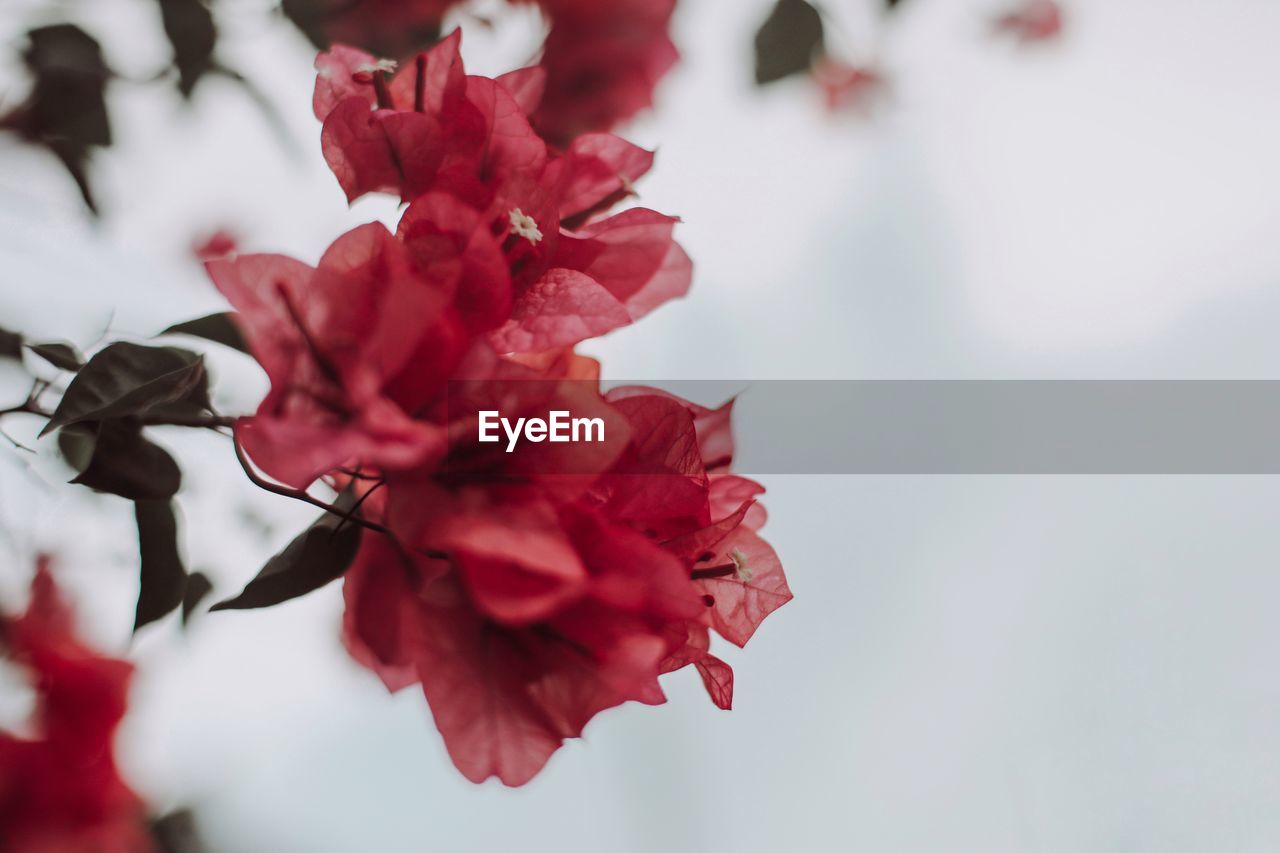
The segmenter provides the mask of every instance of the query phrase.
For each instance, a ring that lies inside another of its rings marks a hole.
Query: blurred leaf
[[[202,358],[189,351],[171,347],[149,347],[119,341],[94,355],[72,381],[41,435],[63,426],[84,421],[141,415],[165,403],[202,397],[207,400],[207,379]]]
[[[249,349],[235,318],[236,312],[223,312],[172,325],[159,334],[178,334],[201,338],[247,353]]]
[[[41,344],[28,344],[27,348],[36,355],[61,370],[74,372],[79,370],[83,365],[83,356],[74,346],[64,343],[53,342]]]
[[[355,523],[346,523],[334,514],[326,513],[278,554],[271,558],[259,573],[238,596],[214,605],[211,611],[260,608],[275,605],[301,596],[320,588],[344,574],[355,558],[363,530]],[[350,509],[353,502],[346,495],[338,502],[341,509]]]
[[[97,442],[97,425],[90,423],[70,426],[61,430],[58,435],[58,446],[65,462],[79,474],[84,472],[90,465]]]
[[[213,589],[212,583],[207,576],[200,572],[195,572],[188,576],[182,604],[182,622],[184,626],[188,624],[192,615],[201,602]]]
[[[195,86],[204,75],[217,70],[219,66],[213,57],[218,37],[212,14],[202,0],[157,0],[162,20],[163,28],[173,50],[173,63],[179,75],[178,88],[183,97],[189,98]]]
[[[280,8],[283,13],[317,49],[326,50],[331,46],[328,36],[330,12],[327,7],[332,4],[323,0],[283,0]]]
[[[150,830],[157,853],[206,853],[208,848],[201,841],[193,812],[189,809],[179,809],[151,821]]]
[[[173,611],[183,603],[187,577],[185,568],[178,551],[176,518],[172,500],[146,500],[135,502],[135,513],[139,537],[140,571],[140,589],[135,618],[135,631]]]
[[[280,10],[316,48],[326,50],[333,46],[335,33],[340,33],[343,41],[354,41],[353,45],[377,56],[396,57],[406,56],[429,48],[441,39],[442,12],[433,15],[426,11],[416,15],[400,16],[403,20],[379,22],[361,0],[282,0]],[[420,4],[429,10],[431,3]],[[593,0],[598,5],[602,0]],[[448,5],[437,3],[437,7]]]
[[[135,501],[168,499],[178,492],[182,479],[180,467],[166,451],[143,436],[141,424],[134,420],[107,420],[97,425],[96,433],[90,433],[91,446],[87,465],[80,467],[76,463],[84,459],[85,432],[92,429],[92,424],[79,424],[63,429],[59,434],[59,447],[67,461],[82,472],[70,482],[100,491],[118,495]]]
[[[901,4],[902,0],[885,0],[886,4],[886,8],[890,11],[894,10]]]
[[[824,29],[821,17],[817,10],[805,0],[779,0],[772,12],[756,34],[755,41],[755,81],[760,86],[777,81],[794,74],[806,72],[810,67],[814,58],[823,48]]]
[[[34,84],[26,101],[0,119],[0,127],[17,132],[31,143],[45,147],[61,161],[77,185],[89,209],[96,213],[97,207],[87,174],[87,162],[91,148],[111,146],[112,137],[105,97],[106,82],[114,75],[104,61],[98,41],[71,23],[34,28],[27,33],[29,44],[22,58]]]
[[[24,341],[20,334],[0,328],[0,357],[21,360]]]

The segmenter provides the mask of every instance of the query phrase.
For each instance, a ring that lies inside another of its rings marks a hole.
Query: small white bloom
[[[740,548],[734,548],[731,552],[729,556],[735,567],[735,573],[738,579],[744,582],[750,581],[753,577],[753,573],[748,564],[748,557]]]
[[[519,208],[513,208],[509,214],[512,233],[527,240],[535,245],[543,239],[543,235],[534,219],[526,214]]]

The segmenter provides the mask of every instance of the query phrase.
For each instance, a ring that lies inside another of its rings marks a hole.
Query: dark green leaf
[[[344,525],[338,516],[327,513],[271,559],[238,596],[214,605],[210,611],[267,607],[293,599],[320,588],[344,574],[354,559],[360,543],[362,528],[352,522]]]
[[[206,575],[200,572],[193,572],[187,579],[182,605],[182,622],[184,626],[189,622],[192,615],[201,602],[213,589],[213,585]]]
[[[78,424],[63,429],[59,434],[59,446],[68,462],[82,472],[71,482],[103,492],[115,494],[135,501],[167,499],[175,495],[181,486],[181,469],[166,451],[143,436],[141,426],[136,420],[106,420],[97,425],[87,465],[81,468],[76,464],[84,460],[85,431],[93,426],[89,424]]]
[[[24,342],[20,334],[0,328],[0,357],[20,360],[22,355],[22,349]]]
[[[79,422],[145,414],[157,406],[204,393],[207,381],[202,357],[189,351],[171,347],[150,347],[119,341],[94,355],[72,381],[49,422],[42,431],[41,436],[59,427]]]
[[[74,372],[80,370],[83,365],[83,358],[79,351],[72,345],[64,343],[53,342],[40,344],[28,344],[27,348],[32,352],[54,366],[62,370]]]
[[[140,590],[135,619],[135,631],[173,611],[183,603],[187,577],[185,568],[178,551],[177,534],[177,522],[172,502],[168,500],[135,501],[135,513],[139,537],[140,568]]]
[[[79,474],[84,472],[91,463],[97,441],[97,425],[90,423],[70,426],[63,429],[58,433],[58,445],[65,462]]]
[[[235,319],[235,312],[224,312],[210,315],[168,327],[160,334],[181,334],[205,339],[247,353],[249,350]]]
[[[806,72],[811,66],[813,60],[823,49],[824,29],[821,17],[817,10],[805,0],[780,0],[755,36],[755,78],[758,85],[771,83],[794,74]]]
[[[105,96],[106,83],[115,75],[107,65],[98,42],[85,31],[72,24],[60,23],[34,28],[27,33],[29,43],[22,55],[32,85],[25,101],[7,112],[5,123],[35,145],[43,146],[60,161],[76,184],[90,210],[98,213],[89,179],[88,166],[94,148],[112,144],[111,124]]]

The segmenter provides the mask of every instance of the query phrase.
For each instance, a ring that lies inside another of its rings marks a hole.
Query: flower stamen
[[[512,233],[527,240],[535,245],[543,239],[543,235],[538,226],[537,222],[517,207],[512,209],[509,214]]]

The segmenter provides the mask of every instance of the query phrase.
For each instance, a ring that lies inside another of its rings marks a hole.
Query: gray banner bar
[[[1280,474],[1280,381],[892,381],[703,381],[617,384],[649,384],[708,406],[738,394],[734,420],[738,449],[735,471],[750,474]]]

